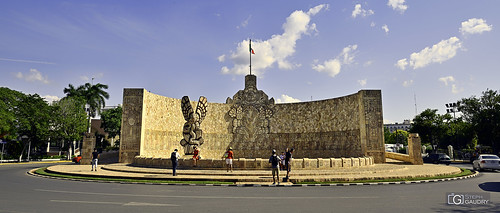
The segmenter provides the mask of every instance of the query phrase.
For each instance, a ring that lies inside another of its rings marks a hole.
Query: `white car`
[[[497,155],[487,154],[481,154],[477,159],[473,161],[473,168],[474,170],[478,170],[480,171],[484,169],[499,170],[500,170],[500,159]]]

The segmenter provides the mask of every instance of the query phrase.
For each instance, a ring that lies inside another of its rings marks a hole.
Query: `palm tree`
[[[87,84],[81,85],[76,89],[71,83],[68,88],[64,88],[63,92],[65,93],[67,97],[77,96],[78,97],[84,97],[85,101],[89,108],[89,124],[91,117],[95,117],[101,110],[105,105],[105,100],[109,98],[109,94],[104,89],[108,89],[108,85],[101,84],[99,83],[94,85],[89,83],[85,83]],[[90,130],[90,125],[89,128]]]

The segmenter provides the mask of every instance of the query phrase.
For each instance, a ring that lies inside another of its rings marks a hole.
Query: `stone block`
[[[359,158],[351,158],[351,166],[354,167],[359,167]]]
[[[303,168],[306,169],[317,169],[318,167],[318,163],[317,159],[313,159],[305,158],[303,160]]]
[[[331,164],[330,159],[317,158],[319,159],[317,159],[318,163],[317,164],[319,169],[325,169],[330,168],[331,165],[329,164]]]
[[[246,168],[253,169],[257,168],[256,167],[256,163],[255,159],[246,159]]]
[[[248,159],[244,158],[240,158],[238,159],[240,166],[239,168],[244,169],[248,168],[247,167],[247,165]]]
[[[341,168],[342,166],[342,159],[340,158],[331,158],[331,167],[334,168]]]
[[[171,160],[168,158],[160,158],[160,168],[171,168],[172,164],[171,166]]]
[[[146,157],[145,161],[145,165],[152,165],[153,163],[153,158],[151,157]]]
[[[360,168],[361,166],[365,166],[366,164],[365,158],[364,157],[360,157],[358,158],[359,160],[359,164]]]
[[[342,167],[348,168],[352,167],[352,163],[351,158],[341,158],[342,160]]]
[[[152,164],[150,166],[156,167],[160,167],[160,158],[152,158]]]

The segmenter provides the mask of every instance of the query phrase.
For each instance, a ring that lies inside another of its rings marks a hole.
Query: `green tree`
[[[473,143],[473,139],[475,135],[471,124],[463,120],[460,116],[459,118],[449,120],[447,123],[448,126],[446,134],[441,142],[440,147],[446,147],[451,144],[455,149],[461,149],[472,148],[474,147]]]
[[[37,150],[48,140],[49,136],[49,129],[52,117],[51,114],[51,108],[46,101],[37,94],[29,95],[25,95],[21,100],[18,105],[18,109],[16,111],[16,120],[15,124],[17,131],[18,136],[27,136],[27,140],[23,140],[23,151],[20,155],[20,160],[27,146],[32,150]]]
[[[464,119],[471,124],[480,144],[493,147],[493,153],[498,153],[500,150],[500,92],[489,89],[482,93],[480,98],[473,96],[469,98],[464,98],[459,102],[459,106],[458,108],[463,114]]]
[[[391,142],[390,137],[391,134],[389,128],[385,127],[384,128],[384,138],[385,144],[392,144],[396,143],[392,141]]]
[[[443,115],[437,114],[437,109],[427,109],[418,115],[413,119],[413,124],[410,130],[410,132],[414,133],[418,133],[421,138],[423,144],[425,143],[429,143],[432,145],[439,145],[441,140],[445,137],[448,127],[445,121],[451,119],[451,116],[447,114]]]
[[[408,139],[409,133],[407,131],[401,130],[397,130],[392,133],[391,133],[389,137],[391,142],[393,142],[393,144],[400,143],[398,144],[408,145]]]
[[[64,88],[63,92],[65,93],[67,97],[83,97],[87,105],[88,103],[89,109],[88,127],[90,130],[90,118],[96,116],[101,110],[105,105],[105,100],[109,98],[109,94],[104,90],[108,89],[108,86],[100,83],[93,85],[89,83],[80,86],[76,88],[71,84],[69,84],[68,88]]]
[[[109,98],[109,94],[104,90],[108,89],[108,86],[100,83],[93,85],[89,83],[85,83],[87,84],[82,85],[75,89],[73,85],[69,84],[69,87],[63,90],[67,97],[72,97],[76,96],[83,97],[89,106],[90,112],[90,117],[95,117],[105,105],[105,100]]]
[[[19,104],[25,96],[23,93],[8,89],[10,88],[0,87],[0,138],[6,141],[16,140],[17,136],[17,128],[15,128],[16,120],[17,120],[16,116]]]
[[[107,110],[102,112],[101,115],[101,119],[102,123],[101,124],[101,129],[102,127],[107,134],[108,132],[108,137],[112,139],[111,144],[115,145],[114,144],[114,138],[118,135],[120,135],[121,130],[122,112],[122,108],[123,107],[119,106],[116,108]]]
[[[71,148],[71,142],[81,140],[86,129],[87,122],[87,116],[84,108],[85,100],[81,97],[66,97],[54,103],[53,106],[54,119],[52,125],[53,133],[53,137],[62,140],[62,143],[64,143],[65,147]]]

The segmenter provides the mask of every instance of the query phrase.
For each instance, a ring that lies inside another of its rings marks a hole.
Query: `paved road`
[[[26,175],[26,171],[32,168],[43,166],[42,164],[26,164],[22,165],[0,165],[0,212],[121,212],[232,212],[338,212],[469,212],[473,210],[484,212],[500,211],[500,172],[484,172],[479,177],[464,180],[434,183],[399,185],[324,187],[224,187],[151,185],[99,183],[55,180],[30,176]],[[446,201],[447,192],[489,192],[491,197],[491,204],[473,207],[448,205]]]

